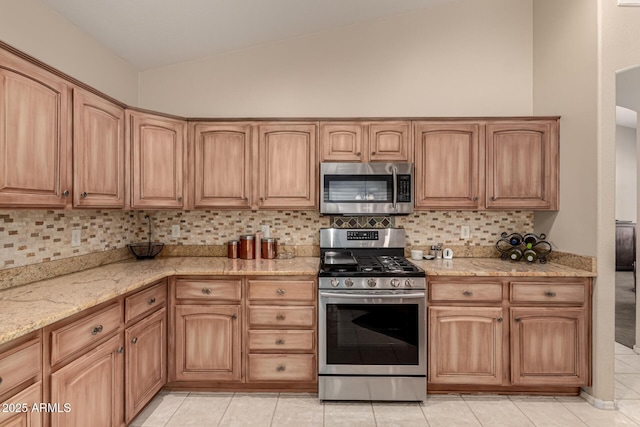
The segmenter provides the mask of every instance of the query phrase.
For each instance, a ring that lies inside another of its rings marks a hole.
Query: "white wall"
[[[321,117],[530,115],[532,111],[532,0],[460,0],[438,5],[413,13],[372,21],[318,34],[222,55],[142,72],[140,76],[140,107],[191,117]]]
[[[556,213],[535,213],[535,231],[548,233],[557,250],[598,257],[598,277],[594,285],[593,308],[593,381],[593,386],[587,390],[600,404],[612,407],[614,398],[613,347],[615,307],[613,257],[614,194],[613,177],[615,148],[612,134],[610,147],[602,151],[599,136],[598,82],[599,74],[599,4],[602,0],[595,2],[580,0],[534,0],[534,115],[561,114],[560,135],[560,210]],[[603,238],[600,233],[601,225],[610,220],[611,232]]]
[[[637,169],[636,136],[636,129],[618,125],[616,128],[616,200],[615,219],[618,220],[636,222],[637,214]]]
[[[135,69],[74,25],[46,6],[38,0],[0,0],[0,40],[77,79],[129,105],[138,105],[138,73]]]

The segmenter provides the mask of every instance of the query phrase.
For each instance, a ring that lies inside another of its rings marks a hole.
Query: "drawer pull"
[[[276,316],[276,320],[282,321],[286,318],[284,314],[277,314]]]
[[[286,342],[282,339],[276,339],[275,344],[278,345],[284,345],[285,343]]]
[[[516,317],[515,320],[515,322],[520,322],[521,320],[521,318],[520,317]]]
[[[124,351],[124,346],[123,348],[122,346],[118,348],[117,351],[118,354],[122,354]]]
[[[277,289],[277,291],[276,291],[278,295],[281,295],[279,296],[285,295],[286,291],[285,289]]]
[[[554,297],[556,296],[556,292],[550,291],[546,291],[545,294],[545,296],[550,297]]]
[[[137,337],[133,337],[135,338],[132,338],[131,342],[134,344],[136,344],[138,342],[138,338]]]
[[[469,297],[473,295],[473,292],[468,290],[464,291],[463,294],[464,296],[468,296]]]
[[[151,305],[155,303],[156,302],[156,298],[154,297],[153,297],[148,300],[148,304]]]
[[[97,335],[97,334],[102,332],[103,330],[103,326],[101,325],[98,326],[93,328],[92,333],[92,335]]]
[[[286,370],[286,366],[284,365],[280,365],[275,369],[279,372],[282,372]]]
[[[203,288],[202,291],[203,294],[207,295],[211,294],[211,289],[209,288]]]
[[[501,317],[500,316],[497,320],[498,323],[502,323],[503,322],[503,318]]]

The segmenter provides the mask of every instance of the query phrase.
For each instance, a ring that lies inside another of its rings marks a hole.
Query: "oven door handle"
[[[393,198],[393,209],[397,211],[397,190],[398,192],[397,183],[397,169],[394,165],[392,168],[393,180],[393,192],[392,190]]]
[[[320,292],[320,297],[340,298],[347,299],[377,298],[384,299],[412,298],[423,298],[427,295],[424,293],[398,294],[351,294]]]

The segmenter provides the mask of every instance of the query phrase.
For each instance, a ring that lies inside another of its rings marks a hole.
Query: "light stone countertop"
[[[555,263],[542,264],[538,262],[534,263],[529,263],[522,261],[515,262],[498,258],[455,258],[451,260],[410,260],[411,262],[425,270],[427,275],[438,276],[508,276],[551,277],[594,277],[598,274],[586,270],[582,270]]]
[[[0,291],[0,344],[4,343],[89,308],[152,283],[165,277],[175,275],[286,275],[314,276],[318,274],[319,257],[300,257],[289,259],[265,260],[236,260],[220,257],[195,257],[183,258],[177,257],[152,260],[120,262]]]
[[[291,259],[265,260],[234,260],[222,257],[167,257],[154,260],[120,262],[0,291],[0,344],[4,343],[79,312],[150,284],[165,277],[176,275],[280,275],[314,276],[318,273],[319,257],[298,257]],[[594,277],[595,273],[555,264],[546,264],[504,261],[496,258],[457,258],[453,260],[437,260],[411,261],[425,270],[428,275],[469,276],[505,276]]]

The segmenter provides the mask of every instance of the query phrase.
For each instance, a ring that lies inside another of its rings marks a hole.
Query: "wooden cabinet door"
[[[517,385],[584,386],[588,384],[589,375],[588,352],[589,353],[585,308],[511,308],[511,368],[512,384]]]
[[[368,125],[368,161],[413,162],[413,151],[411,146],[410,133],[410,122],[375,122]]]
[[[478,209],[480,197],[480,178],[482,174],[480,125],[467,123],[433,123],[417,122],[414,127],[415,135],[415,209]]]
[[[170,208],[179,209],[184,206],[183,195],[184,188],[183,165],[185,154],[185,139],[186,127],[183,121],[137,112],[129,112],[132,163],[130,183],[131,187],[131,208]]]
[[[500,385],[503,381],[503,323],[503,312],[501,307],[437,307],[431,306],[429,310],[429,379],[430,383],[449,384],[469,384]]]
[[[125,169],[124,154],[125,116],[124,109],[104,99],[75,87],[73,94],[73,156],[74,160],[73,169],[73,180],[74,184],[73,201],[74,207],[109,208],[124,208],[124,193]]]
[[[283,124],[263,125],[259,126],[258,145],[259,158],[258,179],[258,208],[273,208],[314,209],[318,207],[317,193],[318,185],[317,140],[317,124],[306,124]]]
[[[133,418],[154,396],[166,383],[167,366],[166,307],[158,311],[125,330],[126,355],[125,360],[125,406],[126,422],[130,422]]]
[[[320,122],[320,133],[321,161],[326,162],[335,162],[344,161],[359,162],[364,160],[364,154],[363,125],[358,122]]]
[[[33,410],[34,406],[39,409],[42,401],[42,386],[41,382],[37,382],[23,391],[8,399],[0,403],[0,427],[38,427],[42,426],[43,416],[43,412],[37,410]],[[57,409],[64,410],[63,402]]]
[[[556,120],[516,123],[487,123],[486,133],[487,143],[487,159],[486,204],[487,208],[506,209],[525,209],[558,210],[558,173],[559,163],[558,124]]]
[[[179,381],[240,381],[241,375],[240,306],[192,305],[176,305],[175,310],[175,379]]]
[[[194,171],[192,191],[194,192],[194,208],[251,208],[252,175],[251,126],[247,124],[217,124],[196,124],[192,127],[193,131],[192,147],[193,159],[190,163]]]
[[[69,403],[70,412],[51,412],[51,427],[77,426],[108,427],[124,425],[123,408],[124,408],[122,335],[117,335],[59,370],[51,374],[51,402]]]
[[[6,52],[0,52],[0,154],[0,206],[11,207],[41,207],[64,208],[68,201],[67,197],[70,193],[71,144],[69,140],[69,88],[61,79],[48,73],[36,66]]]

